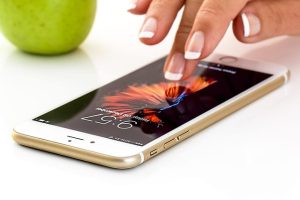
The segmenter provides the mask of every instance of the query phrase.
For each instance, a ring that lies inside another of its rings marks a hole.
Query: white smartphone
[[[198,64],[196,69],[190,77],[184,80],[175,82],[165,80],[162,70],[166,58],[160,59],[121,78],[88,93],[72,101],[62,105],[48,112],[21,124],[14,129],[13,137],[17,143],[26,146],[114,168],[125,169],[137,166],[196,133],[215,122],[287,82],[289,73],[287,68],[279,65],[247,60],[246,59],[214,54]]]

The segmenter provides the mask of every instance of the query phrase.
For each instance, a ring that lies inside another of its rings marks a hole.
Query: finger
[[[184,58],[184,54],[177,51],[172,51],[169,55],[166,61],[164,68],[164,75],[165,79],[172,81],[176,81],[183,80],[190,77],[194,71],[196,67],[199,62],[194,60],[193,61],[189,61]]]
[[[207,57],[216,47],[224,35],[229,25],[234,18],[239,14],[242,9],[246,4],[248,0],[205,0],[199,10],[196,17],[194,25],[190,34],[187,42],[185,46],[185,58],[191,60],[198,60],[201,58]]]
[[[243,42],[248,43],[256,42],[273,37],[281,35],[300,35],[300,12],[299,14],[300,6],[300,1],[294,0],[284,0],[270,1],[264,0],[266,1],[253,1],[249,2],[238,17],[234,21],[233,28],[236,38]]]
[[[164,68],[165,78],[169,80],[176,81],[187,78],[193,72],[197,62],[193,61],[188,61],[184,59],[184,47],[190,32],[193,26],[194,20],[199,9],[202,3],[202,0],[198,0],[190,1],[186,1],[184,10],[180,24],[174,41],[173,46],[167,59]]]
[[[168,33],[175,19],[178,12],[183,5],[184,1],[185,0],[152,0],[152,1],[148,10],[146,14],[145,20],[142,27],[140,31],[139,37],[142,42],[146,44],[151,45],[156,44],[163,40]]]
[[[128,8],[127,8],[130,13],[139,15],[141,14],[145,14],[147,11],[152,1],[153,0],[128,0]]]

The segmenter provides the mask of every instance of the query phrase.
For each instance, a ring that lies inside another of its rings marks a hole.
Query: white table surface
[[[130,15],[126,11],[126,1],[119,2],[108,0],[102,0],[99,4],[98,15],[93,29],[89,37],[79,50],[71,54],[58,57],[40,57],[24,54],[17,50],[1,36],[0,41],[0,150],[1,154],[0,169],[0,199],[81,199],[180,199],[231,200],[267,199],[274,200],[281,199],[288,200],[300,198],[300,43],[300,37],[283,37],[252,45],[247,45],[237,42],[230,29],[216,51],[222,53],[278,63],[288,66],[292,74],[290,82],[286,85],[203,131],[199,134],[137,168],[125,171],[114,170],[91,164],[18,146],[11,138],[11,130],[17,123],[42,113],[48,109],[91,89],[111,81],[168,53],[172,42],[176,26],[171,32],[167,39],[160,45],[148,47],[138,41],[137,34],[143,18]]]

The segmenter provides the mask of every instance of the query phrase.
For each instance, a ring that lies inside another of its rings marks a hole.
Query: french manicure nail
[[[200,58],[201,54],[204,44],[204,33],[202,31],[198,31],[194,33],[193,34],[191,38],[188,42],[187,47],[185,53],[185,59],[189,60],[193,60],[198,59]]]
[[[179,53],[175,53],[171,59],[167,67],[167,69],[164,75],[166,79],[173,81],[177,81],[181,79],[182,79],[185,66],[185,62],[183,54]]]
[[[132,10],[136,8],[137,6],[137,4],[138,0],[129,0],[127,10]]]
[[[153,38],[156,32],[157,28],[157,20],[155,18],[151,17],[147,19],[146,20],[144,23],[139,35],[139,38],[144,38],[148,39]]]
[[[244,37],[250,37],[258,34],[261,30],[261,24],[260,20],[256,15],[249,13],[242,13],[241,16],[243,25],[244,33]]]

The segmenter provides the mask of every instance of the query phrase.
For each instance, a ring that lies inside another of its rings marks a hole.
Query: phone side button
[[[168,149],[169,148],[175,144],[176,144],[177,140],[177,138],[175,139],[174,137],[173,139],[169,141],[164,144],[164,149]]]
[[[184,140],[190,136],[189,132],[190,134],[190,130],[189,130],[183,133],[177,137],[177,140]]]
[[[157,151],[159,150],[155,149],[150,152],[150,157],[155,155],[159,152]]]

